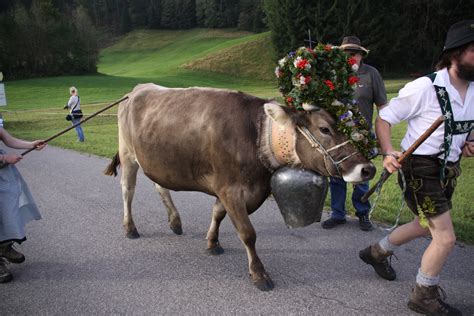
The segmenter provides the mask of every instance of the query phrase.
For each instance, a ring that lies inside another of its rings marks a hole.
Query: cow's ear
[[[291,121],[291,119],[289,115],[285,112],[279,104],[275,103],[268,103],[264,104],[264,110],[267,116],[268,116],[274,121],[279,124],[286,124]]]

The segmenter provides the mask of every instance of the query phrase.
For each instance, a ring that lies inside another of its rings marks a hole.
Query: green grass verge
[[[88,115],[128,93],[138,83],[152,82],[170,87],[206,86],[239,90],[258,96],[280,99],[273,75],[275,64],[268,48],[269,42],[268,33],[254,34],[225,30],[206,30],[199,29],[188,31],[136,31],[129,34],[114,45],[102,51],[98,75],[56,77],[6,82],[6,90],[8,106],[0,109],[5,119],[5,126],[13,136],[28,139],[44,139],[71,125],[64,118],[67,112],[61,109],[68,98],[68,87],[74,85],[79,89],[84,112]],[[117,149],[117,135],[116,108],[114,108],[84,124],[86,142],[79,143],[73,130],[52,141],[52,145],[105,157],[112,157]],[[457,236],[461,241],[474,244],[474,208],[471,202],[474,178],[466,176],[474,171],[474,159],[464,159],[461,163],[464,175],[459,178],[454,200],[453,220]],[[396,176],[392,176],[384,186],[372,218],[389,223],[394,222],[402,200],[400,190],[396,182]],[[389,98],[393,97],[409,79],[385,81]],[[393,128],[393,144],[400,144],[406,126],[402,124]],[[405,207],[402,211],[402,223],[412,219],[412,213]],[[373,182],[378,179],[381,168],[381,161],[379,157],[373,161],[379,170]],[[355,214],[348,195],[346,207],[350,213]],[[349,195],[352,190],[349,185]]]

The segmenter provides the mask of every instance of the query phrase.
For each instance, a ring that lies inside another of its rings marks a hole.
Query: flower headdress
[[[291,52],[279,61],[275,71],[279,84],[279,89],[283,96],[287,105],[298,110],[307,110],[311,104],[325,109],[336,118],[336,127],[338,131],[346,135],[366,158],[373,158],[376,141],[369,131],[369,125],[359,110],[353,96],[359,80],[357,74],[358,66],[356,60],[345,53],[338,47],[329,45],[318,44],[314,49],[303,47],[298,48],[295,52]]]

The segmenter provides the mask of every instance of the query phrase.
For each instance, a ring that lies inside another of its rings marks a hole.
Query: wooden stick
[[[435,121],[408,149],[397,159],[398,163],[402,164],[406,158],[412,154],[445,120],[444,116],[439,116]],[[367,202],[369,197],[373,194],[379,185],[383,185],[384,182],[389,178],[392,173],[387,172],[383,172],[380,178],[376,184],[372,186],[369,191],[364,194],[361,199],[362,202]]]
[[[72,129],[78,126],[94,117],[103,112],[109,109],[119,103],[129,98],[128,96],[127,96],[107,106],[87,117],[87,118],[83,119],[79,122],[69,127],[54,135],[43,141],[43,143],[47,143],[52,140],[58,137]],[[23,156],[34,150],[35,150],[35,148],[31,148],[20,154]]]

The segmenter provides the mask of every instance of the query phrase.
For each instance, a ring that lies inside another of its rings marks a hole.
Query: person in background
[[[72,125],[79,123],[83,115],[81,109],[80,102],[80,98],[78,95],[78,90],[74,87],[70,87],[69,91],[71,96],[69,99],[68,103],[64,106],[64,109],[68,109],[70,110],[70,114],[66,117],[66,119],[71,121]],[[80,142],[84,142],[84,133],[81,125],[79,125],[75,127],[77,134],[79,143]]]
[[[19,244],[26,240],[25,225],[29,221],[42,219],[39,211],[25,182],[15,166],[22,158],[20,154],[6,152],[0,148],[0,283],[5,283],[12,280],[12,275],[6,266],[6,262],[17,263],[21,263],[25,260],[25,256],[13,248],[14,241]],[[7,147],[18,149],[26,149],[35,148],[39,150],[43,149],[46,145],[43,141],[39,140],[30,142],[19,139],[12,136],[3,128],[3,121],[0,117],[0,139]]]
[[[461,174],[460,163],[461,156],[474,157],[474,20],[466,20],[453,24],[448,31],[444,48],[439,58],[435,73],[415,80],[400,90],[398,97],[392,99],[387,107],[380,111],[376,121],[376,132],[384,155],[383,166],[390,174],[401,168],[405,181],[399,176],[399,183],[402,188],[406,185],[404,196],[407,205],[414,214],[414,220],[397,228],[382,240],[360,251],[359,256],[366,264],[372,265],[378,275],[387,280],[394,280],[397,274],[387,259],[391,256],[396,248],[416,238],[431,235],[431,241],[422,256],[416,279],[416,284],[412,290],[408,304],[410,309],[419,313],[434,315],[461,315],[460,311],[444,302],[445,298],[444,291],[440,291],[439,282],[441,270],[454,246],[456,238],[451,217],[452,204],[451,200],[457,183],[457,177]],[[397,160],[401,153],[394,150],[391,143],[391,126],[403,121],[407,121],[407,130],[401,144],[403,150],[409,148],[424,131],[442,114],[445,119],[444,123],[405,160],[402,167]]]
[[[381,76],[377,69],[363,62],[363,58],[368,54],[369,50],[361,46],[359,38],[355,36],[348,36],[343,38],[340,48],[344,50],[347,54],[351,56],[353,67],[357,69],[357,73],[359,80],[357,88],[353,99],[357,101],[358,108],[371,127],[372,126],[374,103],[379,109],[386,105],[387,101],[385,86]],[[330,229],[342,224],[346,224],[346,207],[347,184],[343,179],[330,177],[331,208],[332,212],[330,218],[322,223],[323,229]],[[369,219],[370,203],[361,201],[362,196],[369,190],[369,182],[362,183],[353,185],[352,202],[359,220],[360,229],[364,231],[368,231],[372,229],[372,225]]]

